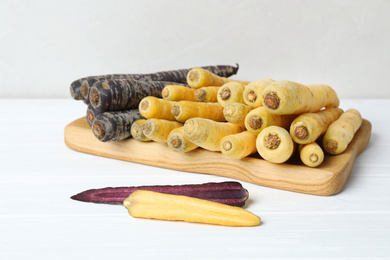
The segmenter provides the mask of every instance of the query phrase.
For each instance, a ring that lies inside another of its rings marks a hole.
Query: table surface
[[[387,113],[390,99],[355,100],[351,99],[341,100],[341,109],[356,108],[373,125],[371,140],[368,146],[357,158],[350,177],[343,190],[337,195],[325,197],[297,193],[265,187],[240,181],[251,195],[244,208],[262,217],[262,224],[256,227],[238,228],[179,222],[139,219],[131,217],[122,205],[108,205],[88,203],[71,200],[70,196],[87,189],[120,186],[183,184],[227,181],[232,179],[211,175],[176,171],[95,156],[70,150],[64,143],[64,127],[72,121],[85,115],[86,107],[83,102],[67,99],[0,99],[1,122],[0,133],[2,140],[0,147],[0,259],[186,259],[313,259],[390,259],[390,150],[390,117]]]

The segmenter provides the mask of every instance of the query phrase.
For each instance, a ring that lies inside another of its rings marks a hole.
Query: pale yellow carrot
[[[134,122],[131,127],[131,134],[133,138],[139,141],[150,141],[151,139],[145,136],[142,130],[142,127],[146,122],[148,120],[144,119],[139,119]]]
[[[195,144],[190,141],[185,135],[183,129],[185,127],[179,127],[174,129],[169,133],[167,143],[169,147],[170,148],[175,151],[181,153],[185,153],[193,150],[199,147]]]
[[[218,91],[220,87],[220,86],[215,87],[211,86],[206,86],[208,87],[204,87],[197,89],[196,88],[195,94],[197,101],[202,102],[218,102],[217,95],[218,97]]]
[[[263,90],[262,97],[263,106],[271,113],[276,114],[299,114],[307,112],[316,112],[320,110],[324,107],[328,108],[339,107],[339,100],[335,91],[331,87],[322,84],[310,85],[305,85],[290,81],[283,80],[281,81],[274,82],[269,85]]]
[[[292,139],[288,131],[282,127],[274,126],[269,126],[262,130],[257,137],[256,144],[257,150],[261,157],[266,160],[275,163],[283,163],[287,161],[293,154],[295,150],[295,144]]]
[[[243,131],[243,132],[231,135],[225,136],[221,141],[221,152],[225,155],[233,158],[240,159],[257,152],[256,141],[257,135],[251,133],[247,131]]]
[[[176,102],[162,99],[150,96],[148,96],[141,100],[139,104],[139,110],[142,116],[148,119],[155,118],[159,119],[172,120],[170,121],[176,120],[174,116],[171,112],[173,105],[177,103]]]
[[[196,89],[207,86],[221,86],[229,82],[238,82],[246,85],[250,83],[249,81],[244,81],[227,78],[221,77],[207,70],[200,68],[195,68],[191,70],[190,70],[188,74],[187,75],[187,84],[191,87],[195,89]]]
[[[161,119],[148,119],[146,123],[142,126],[142,130],[145,136],[154,141],[161,142],[167,142],[168,136],[171,131],[176,128],[183,126],[184,125],[176,121],[172,121]]]
[[[244,104],[240,103],[231,103],[229,104],[228,104],[224,107],[223,112],[225,118],[228,122],[240,125],[243,128],[245,128],[245,118],[248,113],[252,110],[252,108]]]
[[[162,95],[163,99],[173,101],[179,101],[184,100],[193,101],[197,101],[197,100],[195,96],[195,90],[181,85],[166,85],[162,91]]]
[[[289,129],[291,122],[295,119],[296,115],[277,115],[269,113],[264,107],[259,107],[250,111],[245,118],[245,126],[247,130],[254,134],[258,134],[265,128],[273,125],[282,127],[286,129]]]
[[[317,167],[323,162],[324,158],[324,153],[321,147],[315,142],[307,144],[299,144],[298,148],[300,155],[301,160],[306,166],[313,167]]]
[[[362,123],[362,117],[360,113],[355,109],[349,109],[341,115],[338,120],[334,121],[328,128],[324,136],[323,141],[323,146],[326,152],[335,155],[343,153],[347,148],[349,144],[352,140],[355,134],[360,127]]]
[[[243,94],[243,99],[245,104],[254,108],[262,106],[262,93],[266,86],[267,86],[275,81],[271,79],[261,79],[256,81],[252,82],[245,87]]]
[[[223,114],[223,107],[219,103],[215,102],[211,103],[212,102],[203,103],[205,102],[182,101],[178,101],[172,108],[171,112],[174,116],[176,120],[183,123],[187,120],[191,118],[198,117],[205,118],[221,122],[226,120]]]
[[[184,133],[190,140],[192,142],[205,149],[212,151],[220,151],[220,143],[222,138],[228,135],[237,133],[242,132],[242,128],[239,125],[226,122],[217,122],[209,119],[199,118],[191,118],[186,121],[184,125]]]
[[[338,119],[343,112],[343,110],[339,108],[330,108],[326,109],[313,113],[304,113],[296,117],[291,124],[290,130],[290,134],[292,138],[296,143],[300,144],[304,144],[311,143],[317,140],[318,137],[325,133],[329,125],[333,122]]]
[[[230,82],[225,84],[219,88],[217,97],[218,101],[219,104],[224,107],[225,106],[230,103],[244,103],[243,97],[243,93],[246,86],[242,84],[237,82]]]

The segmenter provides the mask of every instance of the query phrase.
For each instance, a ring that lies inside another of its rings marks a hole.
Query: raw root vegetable
[[[290,134],[292,138],[296,143],[301,144],[306,144],[314,142],[320,136],[325,133],[329,125],[333,122],[338,119],[343,112],[343,110],[339,108],[331,108],[312,113],[304,113],[295,118],[291,125],[290,130]]]
[[[181,123],[175,121],[171,121],[162,119],[148,119],[146,123],[142,126],[142,130],[145,136],[150,139],[154,141],[161,142],[167,142],[168,136],[171,131],[176,128],[183,126]]]
[[[234,80],[219,76],[207,70],[200,68],[194,68],[189,71],[187,75],[187,84],[191,87],[195,89],[208,86],[221,86],[229,82],[239,82],[245,85],[251,83],[247,81]]]
[[[92,127],[93,123],[95,119],[98,114],[94,109],[92,105],[89,104],[87,108],[86,116],[88,124]]]
[[[131,136],[130,131],[132,123],[135,121],[143,118],[137,109],[133,109],[131,110],[119,111],[109,112],[105,112],[97,115],[92,126],[92,130],[93,134],[97,137],[97,139],[103,142],[116,141],[122,140]]]
[[[130,129],[131,135],[135,140],[142,141],[151,141],[151,139],[145,136],[142,130],[142,127],[146,122],[148,120],[144,119],[138,119],[140,120],[136,120],[131,126],[131,131]]]
[[[141,114],[142,115],[146,118],[149,119],[153,118],[162,119],[173,121],[175,120],[175,118],[171,111],[173,106],[177,103],[176,102],[162,99],[150,96],[143,98],[139,104],[139,110]]]
[[[225,155],[233,158],[240,159],[257,152],[256,141],[257,135],[250,133],[252,132],[245,131],[240,133],[232,135],[226,136],[221,140],[221,152]]]
[[[288,131],[282,127],[276,126],[269,126],[261,131],[256,140],[256,145],[258,152],[262,158],[268,161],[275,163],[283,163],[287,161],[293,154],[295,150],[295,144],[292,139]]]
[[[323,162],[324,158],[324,153],[321,147],[315,142],[307,144],[300,144],[298,147],[299,152],[301,160],[306,166],[312,167],[316,167],[320,165]]]
[[[256,81],[252,82],[245,87],[243,94],[243,99],[245,104],[254,108],[262,106],[262,93],[266,86],[267,86],[275,81],[271,79],[261,79]]]
[[[134,217],[141,218],[190,222],[229,226],[256,226],[260,224],[261,218],[252,213],[239,207],[236,207],[223,204],[186,196],[166,194],[151,191],[139,190],[132,193],[129,197],[124,200],[123,205],[127,208],[130,215]]]
[[[216,87],[208,86],[209,87],[203,87],[195,90],[195,96],[198,102],[218,102],[217,95],[218,97],[218,91],[220,87]]]
[[[191,118],[198,117],[205,118],[220,122],[226,121],[223,112],[223,108],[217,103],[206,103],[202,102],[184,101],[178,101],[172,108],[171,112],[174,116],[176,120],[183,123]]]
[[[176,152],[183,153],[185,153],[193,150],[199,147],[197,145],[193,143],[185,136],[184,131],[184,127],[179,127],[175,129],[174,129],[169,133],[167,143],[169,147],[169,148]]]
[[[242,84],[237,82],[230,82],[223,85],[223,86],[219,88],[217,97],[218,101],[219,104],[224,107],[225,106],[230,103],[244,103],[243,96],[243,92],[246,86]]]
[[[202,199],[220,203],[233,206],[243,207],[249,196],[248,192],[239,182],[229,181],[225,182],[214,183],[214,182],[199,184],[175,185],[165,185],[143,186],[117,187],[110,187],[99,189],[90,189],[77,194],[71,197],[71,199],[86,202],[109,204],[122,204],[125,199],[132,193],[137,190],[145,190],[158,192],[168,194],[182,195]]]
[[[245,118],[245,126],[247,130],[254,134],[258,134],[265,128],[273,125],[281,127],[287,129],[289,129],[291,122],[295,119],[296,115],[279,115],[271,114],[263,107],[259,107],[250,111]]]
[[[235,134],[243,131],[240,126],[235,124],[223,122],[217,122],[209,119],[199,118],[191,118],[186,121],[184,125],[184,133],[190,140],[192,142],[205,149],[212,151],[220,151],[220,143],[222,138],[228,135]]]
[[[320,110],[324,107],[328,108],[339,107],[339,100],[335,91],[330,87],[326,85],[304,85],[290,81],[283,80],[283,81],[274,82],[269,85],[263,90],[262,97],[263,106],[272,114],[299,114],[307,112],[316,112]]]
[[[162,97],[167,100],[174,101],[188,100],[189,101],[197,101],[196,97],[195,96],[195,90],[181,85],[168,85],[167,87],[166,85],[162,91]]]
[[[360,127],[362,123],[362,118],[360,113],[355,109],[349,109],[340,116],[338,120],[334,121],[328,128],[324,136],[323,141],[323,146],[326,151],[331,154],[335,155],[343,153],[346,149],[353,138],[356,132]]]
[[[224,107],[223,112],[225,118],[228,122],[240,125],[244,130],[245,127],[245,118],[248,113],[252,110],[252,108],[244,104],[240,103],[231,103],[229,104],[228,104]]]
[[[102,81],[111,80],[115,79],[120,80],[128,79],[131,80],[154,81],[164,81],[182,83],[186,83],[187,74],[192,69],[180,69],[178,70],[174,70],[145,74],[112,74],[95,76],[91,76],[78,79],[71,83],[70,90],[71,95],[74,99],[79,100],[83,99],[80,88],[82,87],[85,94],[88,94],[90,89],[95,82]],[[237,73],[238,69],[238,63],[236,67],[226,65],[206,66],[202,67],[202,68],[222,77],[229,77]]]

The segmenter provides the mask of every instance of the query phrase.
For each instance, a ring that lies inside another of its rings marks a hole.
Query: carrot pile
[[[83,100],[87,105],[87,119],[96,137],[102,141],[117,141],[132,137],[139,141],[152,141],[163,142],[173,151],[180,153],[190,153],[198,148],[218,152],[225,156],[240,160],[253,154],[258,154],[265,160],[275,163],[285,163],[296,153],[301,160],[302,164],[311,167],[318,167],[325,159],[324,154],[336,155],[344,152],[362,123],[362,117],[356,109],[350,109],[344,112],[339,106],[340,102],[334,89],[327,85],[321,84],[306,85],[286,80],[260,79],[253,82],[228,78],[237,73],[238,67],[222,65],[148,74],[109,75],[82,78],[72,83],[71,94],[74,99]]]

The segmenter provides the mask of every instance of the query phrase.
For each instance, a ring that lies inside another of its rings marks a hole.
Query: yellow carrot
[[[246,210],[236,206],[231,206],[220,203],[210,201],[181,195],[166,194],[152,191],[142,190],[133,191],[130,196],[123,201],[123,204],[127,209],[130,215],[134,217],[141,218],[166,220],[177,221],[183,221],[195,223],[201,223],[218,225],[239,227],[240,226],[246,226],[246,227],[259,225],[261,221],[260,217]]]
[[[171,112],[174,116],[176,120],[183,123],[187,120],[191,118],[198,117],[210,119],[216,121],[223,122],[221,121],[226,121],[223,112],[223,107],[216,102],[212,103],[208,102],[208,103],[201,102],[185,101],[178,101],[172,108]]]
[[[308,86],[290,81],[283,80],[281,81],[273,82],[264,89],[262,95],[262,101],[263,105],[270,113],[277,114],[299,114],[307,112],[316,112],[320,110],[324,107],[328,108],[339,107],[339,100],[335,91],[330,87],[326,85],[308,85]]]
[[[282,127],[288,130],[290,126],[296,115],[279,115],[271,114],[263,107],[259,107],[250,111],[245,118],[245,126],[247,130],[254,134],[258,134],[265,128],[273,125]]]
[[[216,87],[209,86],[205,87],[201,87],[203,88],[196,89],[195,94],[197,101],[202,102],[218,102],[217,95],[218,97],[218,91],[220,87],[221,86]]]
[[[170,148],[175,151],[181,153],[185,153],[195,149],[199,146],[195,144],[190,141],[185,135],[183,129],[185,127],[179,127],[174,129],[173,129],[168,136],[168,138],[167,143],[169,147]]]
[[[328,128],[324,136],[323,141],[323,146],[326,151],[331,154],[336,155],[344,152],[348,146],[348,145],[352,140],[356,132],[360,127],[362,123],[362,118],[360,113],[355,109],[349,109],[340,116],[338,120],[334,121]]]
[[[291,138],[291,137],[287,130],[281,127],[275,126],[269,126],[261,131],[256,140],[256,144],[257,150],[261,157],[266,160],[275,163],[283,163],[287,161],[293,154],[295,150],[295,144]]]
[[[338,119],[343,112],[343,110],[339,108],[331,108],[312,113],[304,113],[295,118],[291,125],[290,130],[290,134],[292,138],[296,143],[301,144],[305,144],[314,142],[320,136],[325,133],[329,125],[333,122]]]
[[[142,130],[142,127],[146,122],[148,120],[144,119],[139,119],[134,122],[131,127],[131,134],[133,138],[139,141],[150,141],[151,139],[145,136]]]
[[[142,116],[148,119],[155,118],[169,120],[173,121],[175,118],[173,114],[171,112],[173,105],[177,103],[174,101],[170,101],[150,96],[148,96],[141,100],[140,104],[139,105],[139,110]]]
[[[190,101],[197,101],[196,97],[195,96],[195,90],[181,85],[166,85],[162,91],[162,95],[163,99],[173,101],[187,100]]]
[[[243,97],[243,93],[246,86],[242,84],[237,82],[230,82],[225,84],[218,90],[217,100],[218,99],[219,104],[224,107],[226,105],[230,103],[244,103]]]
[[[240,159],[257,152],[256,144],[256,140],[257,136],[247,131],[243,131],[243,132],[231,135],[225,136],[221,141],[221,147],[220,147],[222,154],[233,158]]]
[[[231,103],[229,104],[228,104],[224,107],[223,112],[225,118],[228,122],[240,125],[243,128],[245,128],[245,119],[246,115],[250,112],[252,108],[244,104],[240,103]]]
[[[148,119],[146,123],[142,126],[142,130],[145,136],[154,141],[161,142],[167,142],[168,136],[171,131],[176,128],[183,126],[182,124],[176,121],[172,121],[161,119]]]
[[[187,75],[187,84],[193,88],[196,89],[207,86],[221,86],[229,82],[239,82],[246,85],[250,83],[251,82],[231,79],[229,78],[221,77],[207,70],[200,68],[195,68],[191,70],[190,70],[188,74]]]
[[[252,107],[258,107],[263,106],[262,103],[262,93],[265,88],[265,87],[274,82],[274,80],[270,79],[262,79],[252,82],[245,87],[243,94],[243,99],[245,104]]]
[[[242,128],[238,125],[226,122],[217,122],[209,119],[199,118],[191,118],[186,121],[184,125],[184,133],[190,140],[192,142],[205,149],[212,151],[220,151],[220,143],[222,138],[228,135],[237,133],[242,132]]]
[[[307,144],[300,144],[298,148],[300,155],[301,160],[306,166],[313,167],[317,167],[323,162],[324,158],[324,153],[321,147],[315,142]]]

